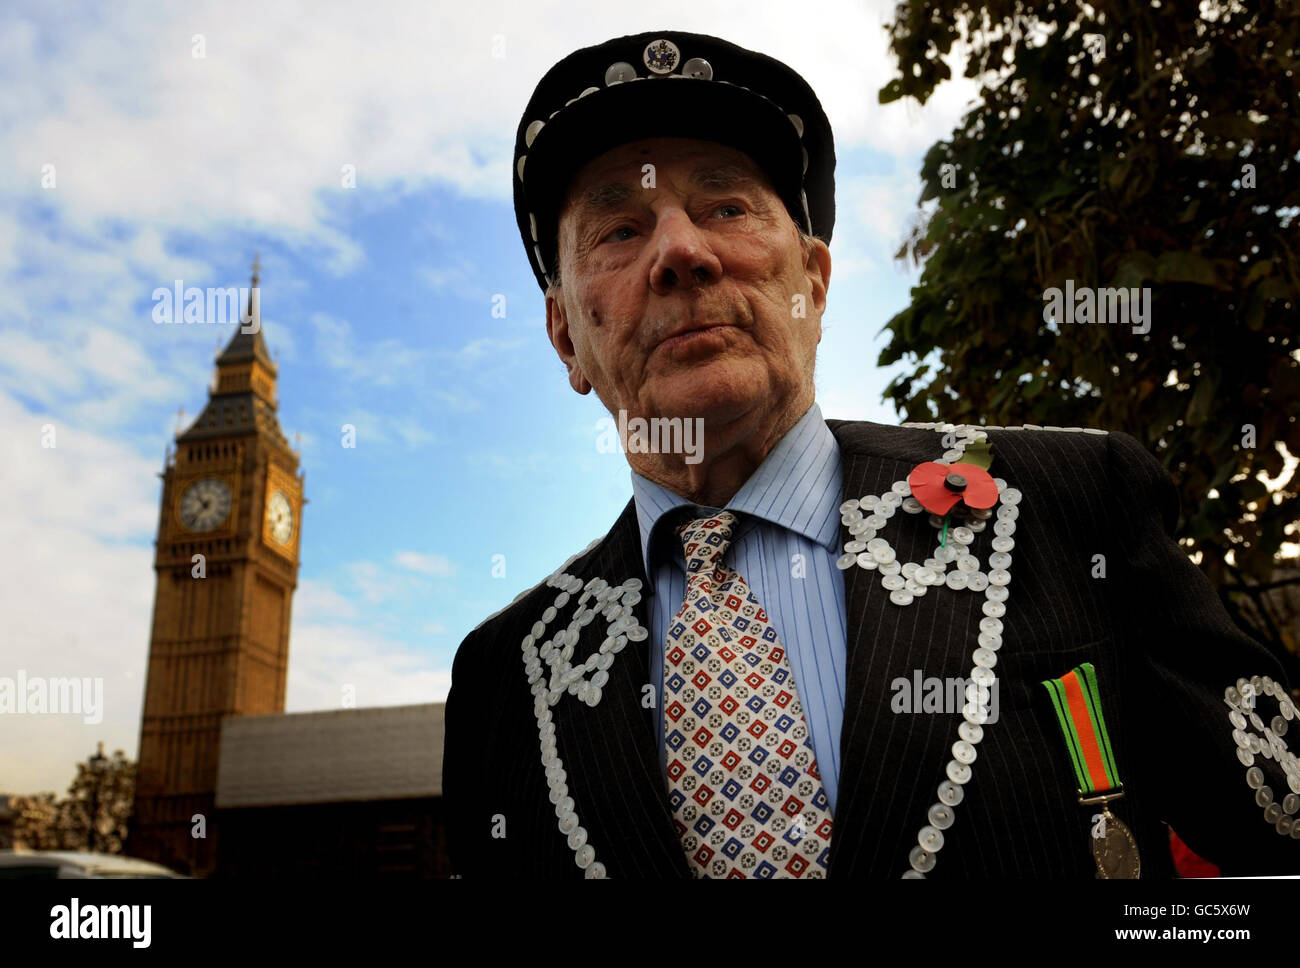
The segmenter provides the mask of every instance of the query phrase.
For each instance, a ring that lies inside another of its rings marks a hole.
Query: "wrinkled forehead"
[[[620,145],[594,158],[577,171],[568,184],[560,217],[561,233],[566,222],[575,224],[585,218],[616,207],[641,189],[651,170],[657,175],[661,169],[671,169],[674,179],[687,186],[716,190],[755,185],[774,192],[770,179],[748,154],[736,148],[715,142],[684,138],[652,138]]]

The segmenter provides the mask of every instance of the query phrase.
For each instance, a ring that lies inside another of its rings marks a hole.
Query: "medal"
[[[1140,855],[1132,831],[1110,810],[1110,804],[1124,795],[1106,728],[1095,670],[1091,663],[1084,663],[1059,678],[1044,680],[1042,684],[1049,692],[1078,783],[1079,802],[1081,806],[1101,806],[1101,813],[1091,814],[1091,848],[1099,879],[1126,879],[1140,877]]]
[[[1091,847],[1099,879],[1134,879],[1140,877],[1140,859],[1135,839],[1130,829],[1109,810],[1109,801],[1123,796],[1122,790],[1100,797],[1080,798],[1081,805],[1090,805],[1100,802],[1103,813],[1093,815]]]

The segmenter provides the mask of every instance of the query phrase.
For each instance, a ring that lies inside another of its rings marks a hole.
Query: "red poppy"
[[[990,473],[975,465],[964,463],[944,464],[936,462],[927,462],[916,466],[907,478],[912,494],[927,511],[942,516],[947,515],[959,502],[972,509],[989,509],[997,502],[998,489]]]

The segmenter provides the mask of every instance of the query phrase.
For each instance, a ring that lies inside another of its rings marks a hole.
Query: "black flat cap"
[[[615,39],[575,51],[554,65],[539,82],[518,125],[512,175],[516,218],[537,282],[545,293],[555,261],[558,218],[571,179],[583,165],[614,147],[646,137],[677,136],[718,142],[744,151],[767,175],[796,223],[829,243],[834,223],[834,145],[829,123],[813,90],[799,74],[779,61],[712,36],[676,31],[652,31]]]

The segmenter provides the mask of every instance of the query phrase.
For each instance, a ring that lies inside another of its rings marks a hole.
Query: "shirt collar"
[[[824,420],[816,402],[774,447],[757,469],[727,504],[727,509],[772,523],[797,533],[831,551],[837,551],[841,496],[841,461],[838,443]],[[695,508],[699,505],[632,470],[631,476],[646,574],[654,583],[651,564],[652,536],[657,542],[656,526],[678,508]]]

